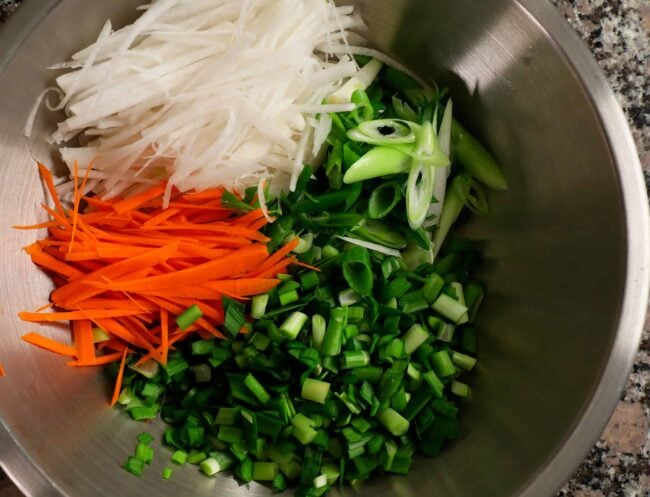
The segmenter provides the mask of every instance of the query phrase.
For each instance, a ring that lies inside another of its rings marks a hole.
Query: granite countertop
[[[552,0],[559,10],[588,44],[606,75],[629,119],[642,163],[647,187],[650,191],[650,69],[650,0]],[[559,493],[557,497],[650,497],[650,315],[646,322],[642,343],[626,387],[616,410],[603,434],[587,458]],[[18,497],[22,495],[0,471],[0,497]],[[19,7],[21,0],[0,0],[0,24]]]

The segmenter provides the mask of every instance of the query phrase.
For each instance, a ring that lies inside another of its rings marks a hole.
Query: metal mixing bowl
[[[489,145],[505,168],[510,190],[491,197],[491,214],[467,228],[470,235],[482,241],[486,252],[482,275],[491,289],[480,319],[480,361],[473,386],[475,396],[462,418],[462,437],[437,460],[417,460],[409,477],[379,477],[353,491],[363,496],[548,497],[568,477],[602,430],[615,405],[637,347],[646,305],[650,251],[647,200],[633,143],[619,107],[590,54],[556,12],[543,0],[365,0],[356,2],[369,25],[372,44],[392,54],[424,76],[450,87],[463,119]],[[159,475],[168,455],[160,449],[153,468],[138,480],[119,469],[143,426],[106,407],[108,385],[99,371],[63,367],[64,360],[22,343],[18,338],[32,328],[15,317],[18,310],[36,308],[46,300],[51,284],[20,250],[34,239],[34,233],[12,231],[9,225],[33,223],[43,194],[28,146],[20,132],[36,96],[53,78],[44,66],[62,60],[92,39],[108,16],[118,25],[134,18],[134,0],[28,0],[0,34],[0,205],[3,211],[0,240],[5,284],[0,289],[2,315],[0,356],[8,375],[0,381],[0,463],[28,496],[149,496],[269,495],[263,486],[240,487],[230,478],[202,479],[191,466],[178,470],[169,482]],[[52,156],[41,140],[51,122],[43,116],[31,142],[31,154],[44,161]]]

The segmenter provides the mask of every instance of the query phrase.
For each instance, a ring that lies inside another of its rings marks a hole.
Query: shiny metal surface
[[[599,435],[616,402],[637,347],[647,300],[650,251],[648,206],[635,149],[622,113],[589,53],[547,2],[539,0],[367,0],[356,2],[370,25],[369,35],[376,46],[392,54],[424,76],[450,86],[464,121],[486,141],[504,166],[511,189],[491,198],[492,213],[466,230],[485,245],[484,278],[491,288],[481,319],[480,365],[473,384],[475,395],[464,416],[461,438],[437,460],[419,460],[408,478],[379,478],[353,492],[363,496],[546,497],[559,487]],[[52,78],[44,66],[63,59],[92,38],[108,16],[118,25],[132,18],[135,1],[29,0],[0,33],[0,202],[3,212],[0,229],[4,284],[0,288],[1,333],[0,356],[8,375],[0,381],[0,462],[28,496],[147,496],[269,495],[262,486],[238,487],[230,478],[201,479],[191,467],[178,470],[171,481],[164,482],[159,474],[168,456],[160,449],[153,469],[137,480],[118,469],[142,428],[105,404],[107,386],[98,372],[63,367],[63,360],[22,344],[18,337],[33,328],[17,320],[16,311],[36,308],[46,300],[51,283],[33,268],[19,249],[34,239],[34,233],[12,231],[9,225],[32,223],[43,196],[30,155],[48,161],[51,153],[41,144],[48,119],[39,120],[30,150],[20,131],[34,99]]]

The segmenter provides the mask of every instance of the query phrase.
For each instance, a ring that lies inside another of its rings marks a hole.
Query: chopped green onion
[[[390,229],[383,223],[377,220],[369,219],[365,223],[354,230],[354,235],[370,242],[392,249],[403,249],[407,244],[406,238],[400,233]]]
[[[342,359],[342,369],[350,369],[364,367],[369,365],[370,361],[370,354],[364,350],[358,351],[349,351],[343,352]]]
[[[475,178],[482,183],[491,188],[499,190],[503,190],[507,188],[507,184],[502,172],[494,159],[484,146],[475,138],[459,123],[453,119],[451,130],[455,156],[464,169]]]
[[[296,339],[300,332],[303,327],[309,318],[306,314],[296,311],[291,314],[282,324],[279,329],[281,333],[291,340]]]
[[[92,330],[93,339],[93,343],[98,343],[110,340],[110,336],[106,331],[101,328],[97,327],[93,327]]]
[[[246,386],[257,399],[261,403],[266,406],[271,399],[271,397],[266,390],[258,380],[254,377],[252,373],[250,373],[245,376],[244,383]]]
[[[351,306],[361,301],[361,296],[355,291],[351,288],[340,291],[338,297],[340,306]]]
[[[285,306],[291,304],[300,300],[300,296],[296,290],[291,290],[293,291],[282,293],[280,293],[278,297],[280,302],[280,305]]]
[[[368,216],[372,219],[382,219],[392,212],[402,198],[401,185],[395,181],[388,181],[383,183],[373,190],[369,198],[368,211]]]
[[[154,437],[148,433],[144,432],[141,432],[137,437],[138,442],[142,443],[143,444],[150,444],[153,440],[154,442]]]
[[[443,398],[444,385],[432,369],[422,374],[422,377],[425,381],[431,388],[434,394],[438,398]]]
[[[439,275],[435,273],[432,273],[427,276],[425,283],[423,287],[423,294],[426,300],[429,304],[433,304],[436,300],[440,294],[444,286],[445,282],[443,278]]]
[[[252,472],[252,479],[256,481],[274,481],[279,473],[279,468],[277,463],[273,462],[254,462]]]
[[[467,371],[471,371],[476,364],[476,359],[468,355],[464,354],[454,351],[452,354],[452,362],[457,366]]]
[[[343,183],[350,184],[370,179],[408,172],[410,161],[409,155],[400,150],[384,146],[380,146],[373,148],[356,161],[346,172],[343,178]]]
[[[439,377],[446,378],[452,376],[456,373],[456,369],[450,357],[448,352],[445,350],[440,350],[432,355],[430,359],[433,367]]]
[[[182,450],[176,450],[173,454],[171,458],[172,462],[178,465],[182,465],[186,462],[188,457],[188,453]]]
[[[404,340],[405,348],[404,346],[405,353],[409,355],[411,354],[431,337],[430,333],[422,326],[418,324],[414,324],[406,333],[404,336]]]
[[[303,273],[300,277],[301,285],[304,290],[309,290],[318,286],[320,282],[318,274],[314,271],[310,271]]]
[[[301,396],[304,399],[319,403],[320,404],[324,404],[327,398],[330,388],[330,383],[310,378],[308,378],[303,382]]]
[[[408,420],[403,417],[393,409],[389,407],[390,408],[382,409],[378,412],[377,417],[381,423],[389,432],[395,436],[403,436],[408,430],[410,424]]]
[[[124,469],[135,476],[139,477],[143,474],[145,463],[141,460],[135,457],[129,457],[124,465]]]
[[[470,387],[466,384],[452,379],[451,386],[451,390],[453,394],[457,396],[462,398],[466,398],[470,396]]]
[[[347,307],[337,307],[330,310],[330,319],[328,323],[322,346],[322,356],[335,356],[340,354],[342,345],[344,328],[347,326]]]
[[[261,294],[253,297],[251,303],[251,317],[254,319],[259,319],[263,317],[266,311],[267,306],[269,301],[269,294]]]
[[[194,374],[196,383],[203,383],[210,382],[212,377],[212,372],[210,367],[206,364],[203,364],[194,366],[190,367],[190,369]]]
[[[300,413],[297,413],[292,420],[293,429],[292,433],[294,437],[304,445],[311,443],[317,437],[317,431],[313,429],[314,422],[308,417]]]
[[[188,328],[204,315],[201,310],[196,304],[193,304],[175,319],[176,323],[180,329],[184,331]]]
[[[467,308],[456,300],[443,293],[442,292],[431,306],[435,311],[457,324],[461,324],[467,320]]]
[[[237,335],[246,323],[246,319],[244,313],[245,306],[243,304],[225,296],[222,299],[225,317],[223,326],[233,337]]]
[[[344,278],[352,289],[361,295],[369,295],[373,287],[373,274],[371,266],[370,255],[367,249],[358,246],[354,246],[345,251],[341,265]]]
[[[203,460],[200,464],[201,471],[208,476],[212,476],[231,467],[235,464],[235,459],[229,454],[225,452],[212,452],[209,458]]]
[[[136,447],[134,457],[142,461],[146,464],[152,464],[154,456],[154,452],[152,448],[148,445],[143,443],[139,443]]]
[[[172,477],[173,473],[173,471],[171,468],[167,467],[163,468],[162,476],[164,480],[168,480]]]

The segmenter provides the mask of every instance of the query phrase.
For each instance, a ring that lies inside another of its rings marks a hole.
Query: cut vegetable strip
[[[110,402],[111,407],[117,403],[121,390],[123,378],[126,362],[128,352],[128,348],[125,348],[123,352],[115,384],[112,398]]]
[[[50,352],[65,356],[74,357],[78,357],[78,352],[76,348],[72,346],[63,344],[43,336],[34,332],[31,332],[21,337],[24,341],[33,345],[37,346]]]

